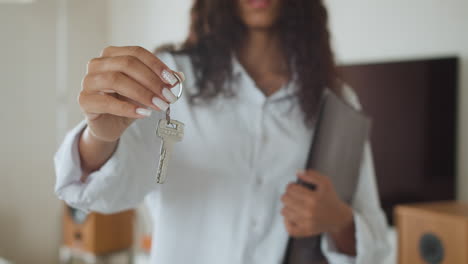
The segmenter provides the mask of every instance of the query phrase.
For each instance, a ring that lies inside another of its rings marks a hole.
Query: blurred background
[[[55,181],[52,157],[67,130],[77,124],[82,118],[76,99],[88,60],[99,55],[100,51],[107,45],[139,45],[151,50],[162,43],[182,41],[187,36],[191,0],[135,0],[131,1],[121,0],[0,0],[0,80],[1,86],[0,107],[0,257],[16,263],[58,263],[59,248],[62,243],[62,221],[63,205],[52,192]],[[390,1],[362,0],[347,1],[337,0],[326,0],[330,16],[330,24],[337,61],[343,65],[350,65],[449,57],[457,57],[457,79],[454,117],[457,138],[454,138],[454,186],[453,195],[460,200],[468,201],[468,108],[468,0],[394,0]]]

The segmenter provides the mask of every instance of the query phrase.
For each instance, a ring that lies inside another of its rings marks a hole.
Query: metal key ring
[[[183,89],[183,82],[182,80],[177,73],[175,73],[173,74],[178,81],[178,85],[180,86],[178,95],[177,96],[177,100],[179,100],[182,95]],[[166,113],[165,113],[167,124],[171,123],[170,122],[170,106],[166,109]]]
[[[182,97],[183,87],[183,82],[182,80],[177,73],[172,74],[175,76],[178,81],[178,83],[180,87],[179,92],[177,96],[177,100],[180,99],[181,95]]]

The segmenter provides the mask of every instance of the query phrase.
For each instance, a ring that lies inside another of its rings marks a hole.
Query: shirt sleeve
[[[155,135],[155,117],[160,113],[153,113],[152,117],[135,121],[124,133],[120,138],[117,148],[109,160],[98,170],[90,174],[85,182],[80,181],[82,174],[78,146],[79,138],[87,123],[83,121],[67,134],[54,159],[56,174],[55,194],[71,206],[86,211],[94,211],[104,213],[112,213],[132,208],[138,205],[148,193],[156,188],[155,175],[159,152],[160,139]]]
[[[327,233],[322,236],[321,250],[330,264],[357,264],[380,263],[385,259],[390,251],[390,247],[386,238],[387,230],[387,226],[386,219],[380,205],[371,150],[370,143],[366,143],[361,164],[360,175],[355,194],[351,206],[352,206],[355,226],[356,249],[357,253],[356,257],[349,256],[339,252],[336,247],[332,239]],[[360,110],[361,106],[357,97],[353,90],[349,87],[345,86],[343,93],[346,100],[355,108]]]
[[[341,253],[337,250],[333,241],[328,234],[323,234],[321,247],[323,252],[330,264],[356,264],[379,263],[386,258],[390,250],[386,237],[387,229],[387,225],[385,217],[381,209],[375,180],[375,176],[371,152],[370,145],[366,144],[364,152],[363,161],[361,167],[361,173],[352,205],[355,225],[356,246],[357,254],[355,258]]]

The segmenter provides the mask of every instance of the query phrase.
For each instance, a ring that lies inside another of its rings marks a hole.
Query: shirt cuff
[[[59,149],[55,155],[54,160],[56,172],[56,177],[55,192],[60,200],[64,200],[68,205],[86,212],[89,212],[91,204],[99,203],[99,195],[102,194],[102,189],[106,187],[105,181],[113,174],[112,172],[118,170],[119,162],[116,161],[124,157],[117,157],[125,154],[120,151],[116,151],[108,161],[98,170],[88,175],[85,183],[81,181],[83,174],[78,147],[80,137],[82,132],[86,126],[86,121],[83,121],[68,133]]]
[[[321,249],[324,255],[327,259],[330,264],[355,264],[358,257],[359,259],[359,254],[355,257],[344,254],[338,251],[334,242],[330,235],[327,233],[323,233],[321,240]],[[366,230],[363,222],[360,216],[354,210],[353,212],[354,222],[355,226],[356,248],[357,255],[358,253],[363,252],[364,248],[363,242],[367,241],[367,236],[364,230]]]

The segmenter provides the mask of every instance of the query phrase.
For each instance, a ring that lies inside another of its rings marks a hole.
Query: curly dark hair
[[[283,0],[280,14],[275,26],[279,34],[280,43],[288,70],[296,74],[299,87],[297,94],[301,109],[304,114],[305,123],[309,125],[313,124],[322,93],[326,87],[340,95],[340,84],[330,43],[330,35],[328,29],[328,14],[322,0]],[[237,13],[236,1],[230,0],[195,0],[191,12],[192,21],[188,38],[179,48],[168,46],[158,49],[172,52],[188,54],[195,70],[197,93],[190,95],[190,102],[206,102],[220,94],[228,95],[235,95],[235,90],[226,84],[233,79],[232,56],[238,52],[247,30]]]

